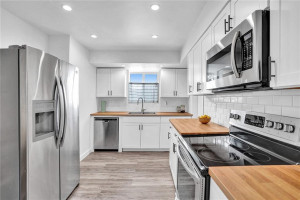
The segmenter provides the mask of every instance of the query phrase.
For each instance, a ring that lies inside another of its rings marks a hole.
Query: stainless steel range
[[[232,110],[230,116],[230,131],[229,136],[214,136],[178,137],[178,143],[177,154],[179,159],[178,170],[177,197],[182,200],[209,199],[209,192],[210,178],[208,174],[209,167],[214,166],[236,166],[259,165],[287,165],[300,163],[300,144],[299,140],[300,132],[300,119],[262,113],[238,111]]]

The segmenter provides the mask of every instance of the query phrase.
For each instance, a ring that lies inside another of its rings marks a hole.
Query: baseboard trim
[[[89,155],[89,154],[93,152],[93,149],[90,149],[88,150],[84,153],[81,155],[80,156],[80,161],[81,161]]]

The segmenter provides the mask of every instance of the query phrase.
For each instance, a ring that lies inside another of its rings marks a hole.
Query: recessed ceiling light
[[[151,9],[155,11],[159,10],[160,8],[160,6],[156,4],[152,4],[154,5],[151,5]]]
[[[62,8],[67,11],[72,11],[72,8],[68,5],[63,5]]]
[[[90,36],[95,39],[98,37],[97,35],[93,34]]]
[[[157,39],[158,37],[158,35],[152,35],[153,40],[154,39]]]

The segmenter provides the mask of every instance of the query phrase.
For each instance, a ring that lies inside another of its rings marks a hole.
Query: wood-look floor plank
[[[72,200],[99,199],[104,200],[174,200],[175,196],[175,190],[169,166],[169,156],[168,152],[124,152],[120,153],[116,152],[94,152],[82,161],[81,164],[80,185],[68,199]]]

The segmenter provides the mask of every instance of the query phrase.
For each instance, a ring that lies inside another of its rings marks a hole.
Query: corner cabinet
[[[162,69],[160,75],[160,83],[161,93],[161,97],[187,97],[187,79],[186,81],[187,75],[187,70],[185,69]]]
[[[300,66],[299,62],[300,54],[300,39],[299,35],[300,31],[300,1],[286,0],[270,0],[270,22],[271,20],[270,29],[270,56],[271,74],[275,77],[272,77],[271,82],[271,87],[276,88],[287,88],[300,87]]]
[[[97,68],[97,84],[96,97],[126,97],[126,79],[127,75],[126,74],[126,70],[122,68]]]

